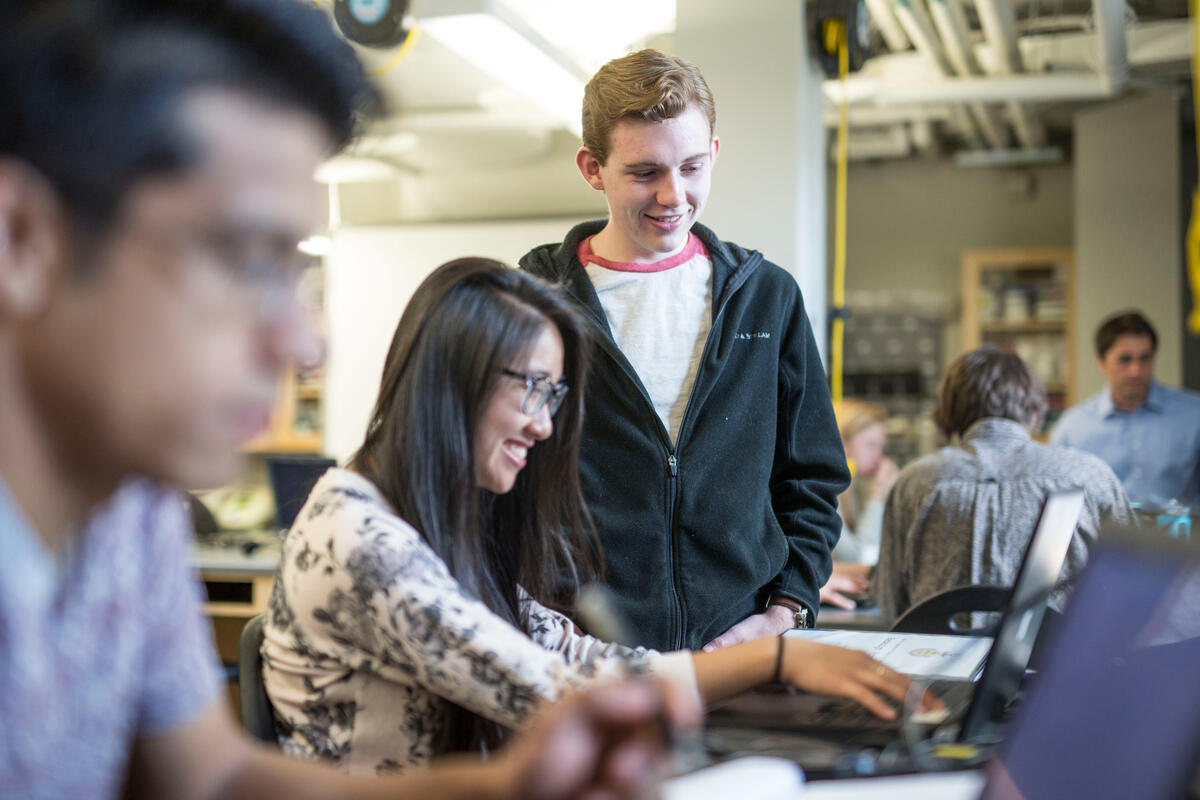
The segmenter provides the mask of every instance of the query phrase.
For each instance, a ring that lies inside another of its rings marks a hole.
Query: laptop
[[[1132,530],[1105,532],[1100,545],[1078,583],[1065,618],[1047,652],[1046,664],[1013,722],[1010,737],[989,770],[982,800],[1045,800],[1068,797],[1153,799],[1186,797],[1200,758],[1200,556],[1195,544],[1172,542]]]
[[[268,455],[265,459],[269,479],[275,502],[275,525],[281,533],[289,530],[315,484],[329,468],[336,466],[336,460],[322,456],[295,455]]]
[[[996,741],[1004,722],[1005,711],[1017,694],[1045,614],[1047,601],[1057,582],[1084,503],[1084,490],[1076,488],[1050,493],[1044,501],[1035,530],[1026,549],[979,681],[933,681],[928,688],[946,703],[948,715],[939,725],[939,735],[953,729],[956,742],[970,743]],[[730,747],[734,753],[747,750],[747,737],[735,729],[792,733],[804,737],[794,742],[797,759],[807,767],[828,761],[831,754],[843,755],[848,747],[886,746],[902,737],[904,720],[882,720],[855,702],[803,693],[791,694],[752,692],[737,696],[709,711],[707,745],[718,753]],[[841,748],[811,747],[813,737],[835,739]],[[785,750],[791,746],[777,734],[772,742]]]
[[[1200,683],[1195,676],[1200,660],[1200,545],[1165,540],[1132,529],[1106,530],[1077,583],[1067,612],[1048,648],[1046,663],[1013,721],[1008,738],[984,772],[959,772],[808,784],[803,795],[814,800],[858,800],[907,797],[935,800],[1053,800],[1062,798],[1167,800],[1197,795],[1195,781],[1200,755]]]

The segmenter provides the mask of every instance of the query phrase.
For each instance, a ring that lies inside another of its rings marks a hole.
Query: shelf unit
[[[1048,398],[1047,431],[1064,409],[1075,403],[1076,372],[1074,360],[1076,328],[1074,251],[1068,247],[1028,247],[1024,248],[974,249],[963,252],[963,349],[969,350],[984,344],[992,344],[1018,354],[1045,385]]]
[[[322,391],[318,384],[301,383],[296,371],[289,371],[282,379],[268,428],[260,435],[243,446],[245,452],[257,454],[272,453],[297,454],[315,454],[322,452],[323,440],[321,432],[315,425],[304,424],[302,420],[316,413],[318,420]]]

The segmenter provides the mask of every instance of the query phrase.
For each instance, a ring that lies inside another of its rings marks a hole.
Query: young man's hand
[[[560,798],[625,798],[653,796],[651,790],[662,777],[667,746],[665,725],[697,725],[699,710],[676,698],[665,686],[647,681],[627,681],[594,689],[566,699],[548,708],[530,729],[519,735],[500,760],[504,786],[509,787],[499,795],[514,800],[550,800]]]
[[[796,626],[793,610],[781,605],[770,605],[766,612],[750,616],[738,623],[703,647],[703,651],[708,652],[743,642],[778,635]]]
[[[830,578],[820,590],[820,601],[824,604],[848,610],[856,609],[856,600],[867,592],[870,586],[870,566],[844,562],[835,562]]]

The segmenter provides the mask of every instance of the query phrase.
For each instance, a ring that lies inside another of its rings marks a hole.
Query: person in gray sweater
[[[952,444],[903,468],[885,505],[879,564],[876,573],[876,597],[886,620],[891,623],[921,601],[952,587],[973,583],[1011,586],[1048,492],[1075,486],[1085,488],[1085,504],[1067,555],[1059,585],[1051,597],[1050,606],[1061,611],[1065,598],[1065,583],[1081,569],[1105,521],[1131,522],[1133,517],[1125,491],[1110,467],[1097,457],[1074,448],[1037,443],[1032,436],[1041,426],[1046,407],[1045,389],[1017,356],[986,345],[963,355],[951,365],[940,383],[934,421]]]

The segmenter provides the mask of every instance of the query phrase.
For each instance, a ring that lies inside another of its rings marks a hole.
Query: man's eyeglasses
[[[521,411],[528,416],[534,416],[546,405],[552,418],[556,414],[567,394],[569,387],[564,379],[554,384],[546,376],[533,376],[507,369],[501,369],[502,374],[524,381],[526,388],[526,392],[521,403]]]

